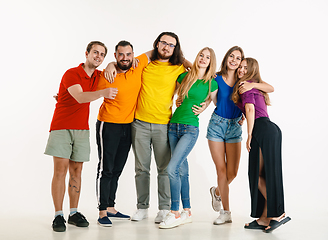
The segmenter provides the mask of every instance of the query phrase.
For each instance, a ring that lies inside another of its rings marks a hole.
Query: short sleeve
[[[185,72],[185,73],[180,74],[177,79],[177,82],[181,84],[183,80],[187,74],[189,72]]]
[[[146,67],[147,66],[149,61],[147,56],[146,54],[142,54],[136,58],[139,60],[138,67],[141,67],[142,69]]]
[[[70,69],[66,71],[62,78],[62,83],[66,90],[67,89],[73,85],[80,84],[81,86],[81,80],[77,72],[73,71]]]
[[[257,94],[254,90],[253,92],[253,88],[252,90],[246,92],[242,94],[241,95],[241,99],[242,101],[244,107],[246,103],[254,104],[255,106],[255,94]]]
[[[218,89],[218,85],[216,80],[215,82],[215,79],[212,79],[211,82],[211,92],[213,92]]]

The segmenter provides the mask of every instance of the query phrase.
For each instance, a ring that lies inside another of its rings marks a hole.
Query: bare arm
[[[186,59],[184,59],[183,64],[185,68],[189,71],[191,69],[192,65],[192,63]]]
[[[217,94],[218,90],[217,90],[211,93],[211,99],[216,107],[217,101]]]
[[[152,50],[145,52],[145,53],[148,58],[148,62],[150,62],[150,59],[153,52],[153,50]]]
[[[117,75],[116,62],[110,62],[105,69],[104,73],[104,77],[109,81],[107,82],[113,83],[116,76]]]
[[[250,82],[249,82],[244,81],[240,83],[239,88],[239,93],[242,94],[254,88],[255,88],[261,91],[268,93],[274,92],[274,87],[271,85],[265,82],[260,83]]]
[[[107,88],[105,89],[92,92],[83,92],[83,90],[80,84],[75,84],[67,89],[68,91],[75,100],[79,103],[87,103],[95,100],[102,97],[113,99],[115,98],[118,91],[117,88]]]
[[[252,137],[252,133],[254,125],[255,117],[255,109],[254,104],[246,103],[245,106],[245,110],[247,122],[247,128],[248,136],[246,144],[246,147],[248,151],[249,152],[251,148],[250,145]]]

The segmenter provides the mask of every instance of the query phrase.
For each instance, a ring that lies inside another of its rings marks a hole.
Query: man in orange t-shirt
[[[117,74],[113,83],[109,83],[101,73],[97,89],[102,89],[110,87],[118,89],[117,96],[113,99],[105,98],[99,110],[98,119],[96,125],[96,136],[97,140],[99,161],[98,165],[97,180],[97,194],[99,213],[98,225],[108,227],[113,224],[109,218],[116,219],[130,219],[130,216],[118,212],[115,208],[115,197],[118,184],[118,180],[121,173],[127,160],[131,145],[131,124],[133,121],[138,97],[141,84],[141,77],[143,70],[148,64],[149,60],[145,53],[137,57],[139,61],[137,68],[132,68],[133,58],[134,58],[133,47],[128,41],[121,41],[116,45],[114,55],[116,59],[116,68]]]
[[[102,42],[95,41],[89,43],[85,52],[86,62],[81,64],[77,67],[67,70],[62,79],[60,85],[57,102],[50,129],[49,139],[46,147],[45,154],[53,156],[54,168],[54,173],[52,181],[52,194],[55,211],[55,218],[52,225],[54,231],[61,232],[66,230],[65,220],[63,216],[62,206],[65,193],[65,180],[68,169],[70,174],[68,192],[70,200],[70,214],[68,219],[68,223],[79,227],[87,227],[89,224],[85,217],[77,210],[80,193],[81,183],[81,174],[83,162],[89,161],[90,150],[89,137],[89,127],[88,123],[89,113],[89,103],[101,97],[115,98],[117,90],[113,88],[107,88],[102,90],[96,91],[100,74],[96,69],[103,61],[107,52],[106,46]]]

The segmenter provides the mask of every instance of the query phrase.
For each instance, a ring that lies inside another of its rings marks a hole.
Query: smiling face
[[[240,51],[236,50],[232,52],[231,53],[228,57],[227,60],[227,68],[231,70],[236,70],[239,66],[241,62],[242,58],[242,55]]]
[[[163,35],[157,44],[158,54],[159,60],[166,60],[168,61],[173,54],[176,44],[177,43],[175,38],[167,35]]]
[[[204,50],[199,54],[197,62],[199,68],[205,68],[205,69],[209,66],[211,58],[210,50],[206,49]]]
[[[133,61],[134,54],[131,46],[129,45],[127,46],[118,46],[117,50],[114,55],[117,61],[117,65],[120,69],[124,71],[130,69],[132,65]]]
[[[102,63],[104,59],[106,54],[105,52],[105,48],[102,46],[95,44],[94,44],[89,52],[86,51],[86,64],[91,68],[97,68]]]
[[[240,63],[240,65],[237,71],[238,77],[240,80],[247,72],[247,62],[248,61],[244,60]]]

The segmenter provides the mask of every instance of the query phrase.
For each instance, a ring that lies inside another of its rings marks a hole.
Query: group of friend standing
[[[112,219],[128,219],[139,221],[148,217],[151,155],[153,150],[158,174],[158,213],[154,221],[163,229],[175,227],[192,221],[189,187],[189,170],[187,157],[196,143],[199,132],[199,120],[198,115],[206,109],[212,100],[216,107],[209,122],[207,133],[208,144],[217,172],[217,186],[210,189],[213,209],[219,212],[219,216],[213,223],[217,225],[232,222],[229,204],[229,185],[237,174],[241,152],[241,125],[246,115],[248,136],[246,145],[249,152],[249,180],[251,195],[251,217],[259,218],[244,226],[250,229],[261,229],[268,233],[291,219],[285,216],[282,177],[281,154],[281,132],[277,126],[269,120],[266,107],[270,102],[267,93],[272,92],[274,88],[261,80],[257,60],[250,58],[244,58],[243,50],[236,46],[229,49],[222,61],[220,71],[216,73],[216,57],[214,51],[207,47],[200,50],[193,64],[184,59],[178,36],[170,32],[162,32],[154,42],[152,50],[137,57],[138,66],[132,66],[134,58],[132,43],[121,41],[115,48],[116,63],[110,63],[103,73],[95,70],[101,63],[107,52],[107,48],[97,42],[93,46],[102,48],[105,53],[100,57],[88,58],[93,51],[86,52],[87,62],[79,66],[89,75],[86,79],[80,79],[81,83],[67,80],[67,72],[63,77],[49,138],[45,153],[54,157],[54,174],[52,186],[52,193],[56,212],[53,227],[54,231],[66,231],[62,209],[63,195],[65,191],[65,179],[67,169],[72,172],[75,164],[79,162],[79,185],[75,186],[79,191],[70,195],[70,212],[68,223],[84,228],[90,224],[77,209],[78,200],[73,201],[75,194],[79,195],[81,178],[82,163],[89,160],[89,156],[84,156],[83,160],[75,158],[76,152],[81,152],[85,147],[73,143],[78,140],[77,133],[72,137],[72,131],[88,131],[88,126],[82,129],[73,125],[54,128],[53,123],[63,116],[58,115],[60,106],[65,109],[65,101],[70,98],[71,103],[75,100],[75,107],[85,104],[89,108],[89,102],[101,97],[105,97],[99,112],[97,124],[97,140],[99,161],[97,179],[97,191],[99,214],[98,224],[102,226],[112,226]],[[119,177],[126,162],[131,144],[135,157],[135,179],[137,195],[137,210],[132,217],[121,213],[115,209],[115,196]],[[56,149],[63,136],[53,136],[59,131],[64,131],[71,139]],[[76,86],[87,80],[92,82],[93,89],[81,88],[75,90]],[[177,107],[172,116],[172,102],[175,92],[178,96]],[[70,174],[69,193],[74,191],[73,183],[77,178]],[[65,144],[71,145],[70,153],[60,154]],[[87,73],[88,66],[93,66],[93,72]],[[78,95],[86,95],[83,102]],[[180,213],[180,199],[183,209]],[[75,121],[82,121],[79,116]],[[102,51],[98,49],[96,55]]]

